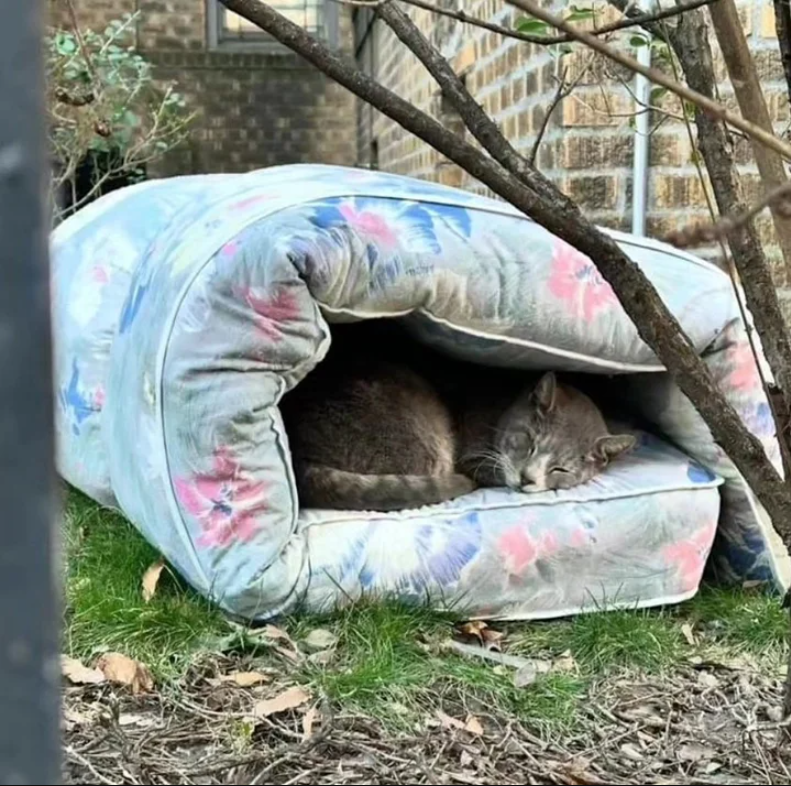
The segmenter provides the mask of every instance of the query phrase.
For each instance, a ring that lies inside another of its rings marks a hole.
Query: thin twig
[[[751,138],[763,144],[786,158],[791,160],[791,146],[779,139],[772,133],[749,121],[729,111],[720,103],[697,92],[682,84],[655,68],[643,66],[632,57],[615,49],[596,36],[582,30],[540,7],[535,0],[505,0],[510,4],[567,33],[573,38],[635,73],[639,73],[654,83],[663,87],[683,99],[693,104],[712,116],[738,128]]]
[[[95,96],[101,97],[101,83],[93,63],[90,51],[84,39],[73,0],[66,0],[67,8],[72,26],[73,31],[78,43],[78,45],[93,83],[92,88]]]
[[[747,210],[740,214],[734,215],[728,215],[714,222],[706,224],[689,224],[667,233],[664,239],[679,248],[691,248],[722,240],[735,231],[741,229],[751,221],[767,207],[773,207],[784,215],[791,217],[791,182],[787,182],[772,190]]]
[[[444,8],[426,0],[399,0],[404,3],[473,26],[493,32],[501,36],[516,39],[528,43],[546,46],[570,42],[574,40],[569,34],[562,34],[550,36],[527,33],[473,16],[462,10],[455,10]],[[718,0],[692,0],[690,2],[659,11],[632,16],[604,25],[591,31],[593,35],[602,35],[669,18],[710,4]],[[334,0],[338,3],[360,7],[377,8],[389,0]]]
[[[530,165],[535,167],[540,146],[548,128],[552,115],[561,102],[571,94],[588,72],[593,62],[593,56],[591,56],[585,66],[581,69],[579,74],[570,83],[566,84],[566,77],[568,69],[564,68],[559,80],[557,89],[553,98],[545,113],[540,127],[528,158]]]

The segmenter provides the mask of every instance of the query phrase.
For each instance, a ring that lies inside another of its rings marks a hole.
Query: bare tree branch
[[[791,543],[791,494],[768,459],[760,442],[747,428],[717,386],[708,369],[689,342],[678,323],[639,268],[611,238],[590,224],[575,204],[556,189],[511,148],[485,113],[475,104],[447,63],[432,62],[448,76],[442,82],[443,91],[465,109],[464,121],[477,138],[488,140],[487,148],[499,159],[514,165],[511,171],[503,167],[364,73],[260,0],[220,0],[226,7],[255,24],[348,89],[449,158],[495,192],[593,260],[604,278],[608,281],[645,342],[654,351],[706,421],[714,437],[738,467],[761,500],[785,542]],[[423,42],[412,42],[418,50]],[[437,53],[429,47],[431,58]]]
[[[791,99],[791,3],[787,0],[773,0],[773,4],[775,13],[775,25],[784,73],[790,101]]]
[[[455,10],[444,8],[426,0],[399,0],[404,3],[460,22],[496,33],[501,36],[539,45],[553,45],[574,41],[572,37],[566,34],[550,36],[527,33],[473,16],[462,10]],[[677,16],[687,11],[717,2],[719,0],[692,0],[687,3],[649,13],[641,13],[598,27],[590,32],[595,35],[603,35]],[[389,0],[334,0],[339,3],[361,7],[378,8]]]
[[[769,133],[774,134],[773,126],[757,70],[746,39],[734,0],[720,0],[709,9],[714,29],[741,113]],[[782,187],[788,181],[782,157],[775,151],[767,148],[763,145],[753,140],[753,151],[762,183],[769,192]],[[769,203],[778,244],[783,255],[786,272],[791,274],[791,223],[787,215],[775,209],[780,203],[775,201]]]
[[[510,4],[567,33],[573,38],[585,44],[592,49],[636,73],[640,73],[652,82],[665,88],[679,97],[695,105],[714,117],[727,123],[740,130],[752,139],[759,141],[785,158],[791,160],[791,146],[752,122],[730,112],[720,103],[691,89],[673,79],[657,69],[644,66],[628,55],[613,48],[596,36],[582,30],[540,7],[535,0],[505,0]]]
[[[539,150],[554,112],[564,98],[568,97],[584,76],[590,66],[586,66],[574,80],[570,84],[566,84],[567,69],[564,68],[558,80],[557,88],[552,100],[545,113],[541,124],[538,130],[528,158],[530,165],[536,167]]]
[[[730,234],[745,227],[749,223],[767,207],[772,206],[779,212],[786,216],[791,217],[791,182],[787,181],[774,189],[752,206],[740,213],[727,215],[717,221],[710,223],[689,224],[670,232],[665,236],[665,240],[680,248],[692,248],[728,238]]]

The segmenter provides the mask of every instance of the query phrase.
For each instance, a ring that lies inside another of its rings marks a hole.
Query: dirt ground
[[[369,716],[315,696],[295,708],[251,720],[251,706],[286,690],[286,682],[244,687],[222,677],[239,667],[230,659],[211,659],[162,691],[134,696],[127,690],[100,685],[65,689],[65,777],[68,784],[610,784],[791,784],[791,739],[786,726],[778,722],[782,680],[736,665],[692,663],[663,678],[609,677],[590,685],[570,728],[537,730],[529,717],[508,717],[491,713],[452,684],[432,687],[436,712],[418,716],[403,707],[403,724]]]

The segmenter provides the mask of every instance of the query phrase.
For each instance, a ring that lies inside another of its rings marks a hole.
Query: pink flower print
[[[97,409],[100,410],[103,408],[106,399],[106,395],[104,387],[100,385],[95,390],[93,395],[93,399]]]
[[[681,589],[685,592],[694,590],[701,577],[712,543],[717,525],[716,521],[697,532],[692,538],[668,545],[661,551],[667,564],[676,566],[681,582]]]
[[[223,246],[220,251],[220,256],[224,259],[228,259],[234,256],[241,246],[241,244],[235,239],[230,241]]]
[[[761,388],[761,382],[755,359],[748,339],[746,337],[727,348],[726,354],[727,360],[732,369],[726,378],[726,383],[733,390],[744,392],[754,391]]]
[[[270,194],[258,194],[239,201],[231,205],[231,211],[243,211],[249,209],[274,198],[274,196]]]
[[[109,274],[106,268],[102,265],[94,265],[92,272],[92,278],[95,283],[102,285],[109,283]]]
[[[559,541],[554,533],[546,531],[536,540],[528,534],[527,527],[530,522],[521,522],[503,533],[498,540],[497,547],[500,553],[504,556],[507,572],[512,575],[520,575],[531,565],[539,559],[548,557],[559,550]]]
[[[397,231],[381,214],[369,209],[360,208],[349,202],[344,202],[338,210],[350,226],[368,239],[378,241],[380,246],[384,248],[396,246],[397,241]]]
[[[291,321],[299,316],[300,310],[298,300],[294,292],[287,288],[281,286],[273,295],[258,295],[254,290],[249,288],[240,290],[238,294],[256,314],[255,321],[256,328],[269,340],[273,342],[278,342],[282,340],[283,336],[281,328],[282,323]]]
[[[567,302],[577,317],[581,317],[587,322],[591,321],[598,313],[617,303],[617,298],[611,287],[603,278],[590,259],[565,242],[557,240],[553,252],[552,272],[548,284],[550,292],[559,299]]]
[[[579,528],[573,531],[569,540],[569,544],[574,548],[583,548],[588,545],[589,539],[586,530]]]
[[[177,496],[183,508],[199,521],[202,531],[196,542],[199,547],[224,547],[236,542],[246,543],[252,540],[260,529],[259,517],[268,509],[264,496],[266,485],[262,482],[255,483],[241,470],[238,463],[227,448],[221,448],[215,451],[212,472],[195,475],[190,479],[176,478],[174,483]]]

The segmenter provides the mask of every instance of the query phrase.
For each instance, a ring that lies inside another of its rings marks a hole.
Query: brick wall
[[[81,26],[98,30],[126,13],[138,12],[134,35],[137,47],[156,67],[157,77],[175,81],[198,115],[188,145],[157,165],[157,174],[239,171],[286,163],[313,162],[353,165],[357,159],[354,135],[355,98],[291,53],[246,47],[246,51],[211,50],[208,41],[205,0],[74,0]],[[352,45],[350,9],[341,5],[339,12],[339,45],[348,52]],[[63,0],[48,0],[52,23],[68,24]]]
[[[582,205],[591,218],[604,225],[630,230],[631,220],[634,108],[632,77],[578,46],[566,55],[439,17],[412,7],[410,16],[453,64],[475,96],[519,150],[530,153],[557,88],[559,74],[565,69],[569,80],[588,67],[576,90],[552,112],[537,158],[541,170]],[[671,115],[653,112],[651,123],[647,234],[660,237],[680,223],[709,216],[685,124],[672,117],[682,110],[669,96],[660,101]],[[375,152],[379,168],[461,186],[486,194],[486,189],[419,141],[376,112],[361,110],[358,116],[359,159],[368,161]],[[381,21],[366,32],[358,17],[355,21],[360,63],[390,88],[449,124],[455,117],[441,102],[435,84],[421,64],[411,56]],[[771,0],[737,0],[778,132],[788,132],[789,104],[777,48]],[[511,27],[520,14],[500,0],[441,0],[442,5]],[[747,198],[755,198],[758,188],[757,173],[748,144],[736,139],[736,150]],[[718,55],[717,64],[721,96],[734,107],[733,93]],[[758,222],[765,240],[772,242],[770,218],[763,216]],[[593,5],[614,19],[620,16],[599,0]],[[778,265],[776,278],[781,288],[791,285]],[[569,4],[555,0],[544,3],[559,12]],[[627,47],[631,33],[621,39]],[[578,6],[589,7],[592,2],[579,2]]]

